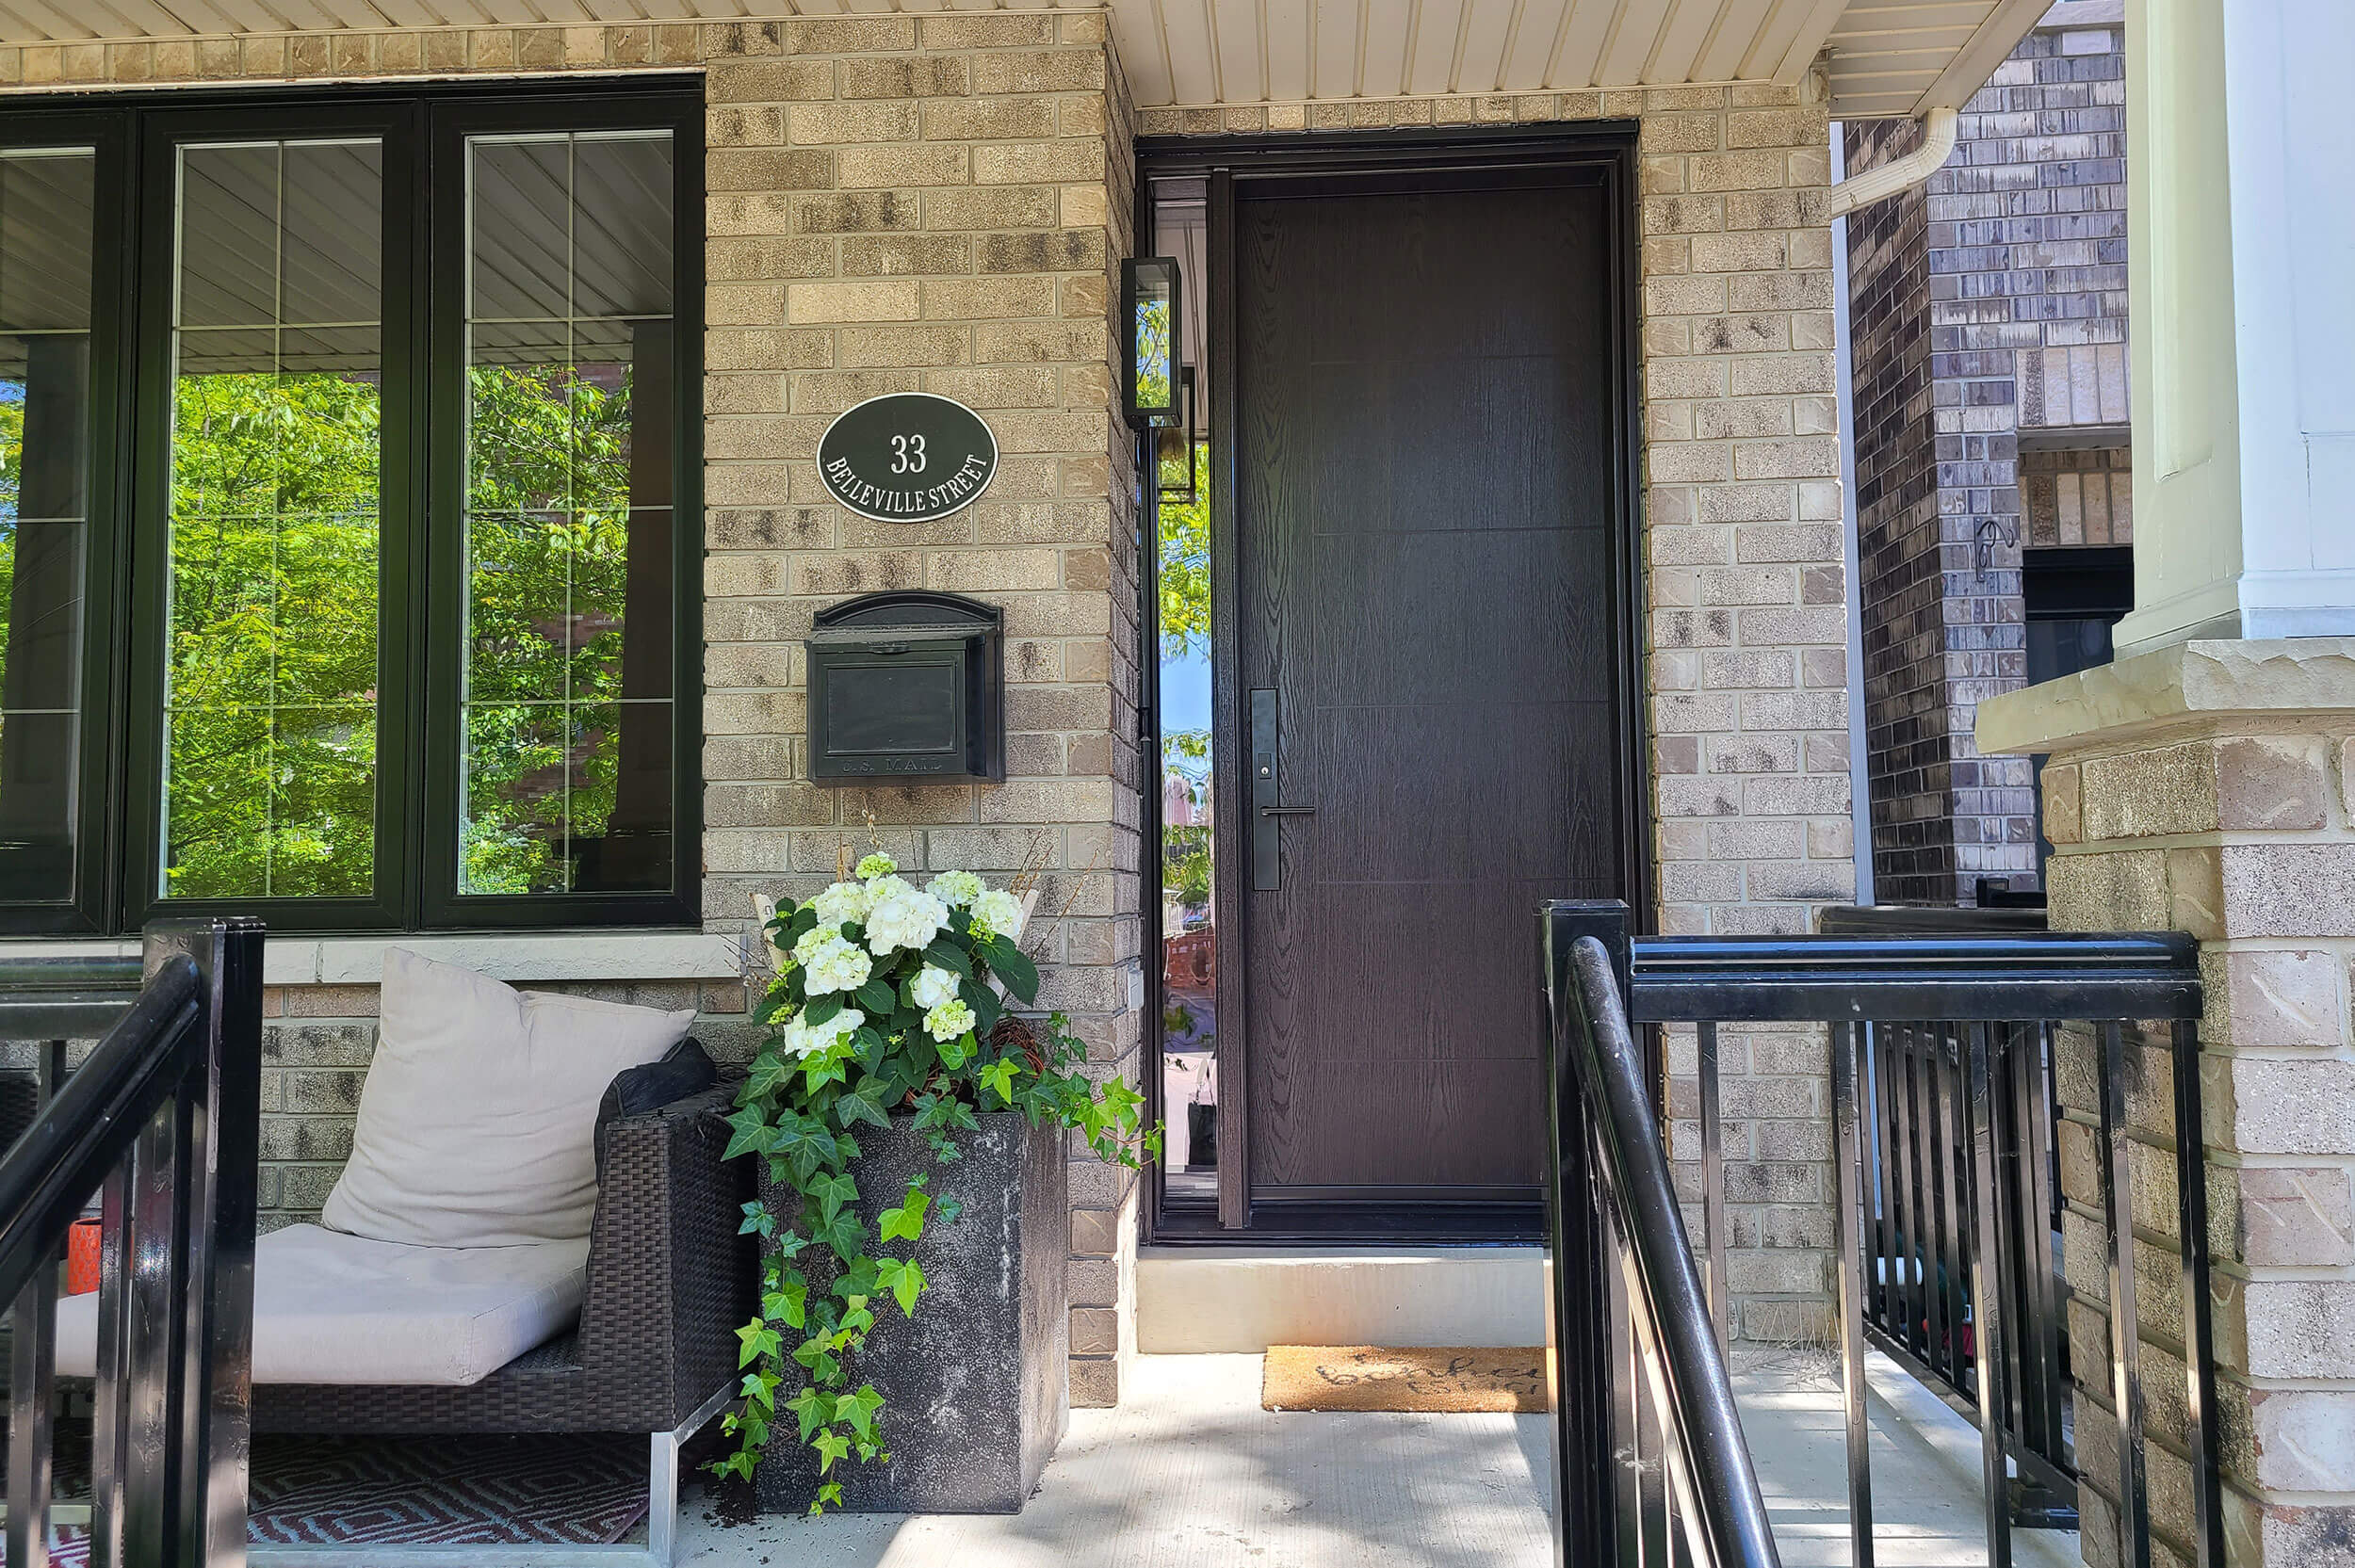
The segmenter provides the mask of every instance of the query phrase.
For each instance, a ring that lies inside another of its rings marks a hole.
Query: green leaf
[[[901,1205],[884,1210],[879,1217],[879,1240],[885,1241],[902,1239],[913,1242],[921,1238],[924,1226],[924,1214],[932,1200],[921,1188],[911,1188]]]
[[[925,1287],[926,1282],[920,1264],[914,1259],[904,1260],[885,1258],[877,1261],[877,1278],[889,1290],[901,1306],[904,1317],[912,1317],[914,1305],[918,1296]]]
[[[974,977],[969,958],[965,950],[951,942],[935,939],[924,951],[922,956],[926,962],[949,971],[970,981]]]
[[[763,1312],[769,1317],[780,1319],[792,1328],[799,1330],[805,1327],[807,1285],[797,1280],[785,1283],[780,1289],[764,1300]]]
[[[887,1016],[894,1010],[898,998],[893,987],[882,977],[874,977],[860,987],[855,997],[869,1016]]]
[[[804,1022],[814,1027],[829,1021],[841,1011],[843,1005],[841,994],[837,993],[829,993],[809,1002],[803,1014]]]
[[[870,1078],[856,1091],[836,1100],[835,1109],[846,1126],[862,1122],[887,1128],[888,1119],[879,1100],[882,1085]]]
[[[1002,936],[993,936],[984,947],[992,972],[1003,981],[1008,992],[1019,1001],[1028,1004],[1035,998],[1039,983],[1037,972],[1031,961],[1014,943]]]
[[[755,1361],[765,1357],[773,1358],[782,1353],[782,1336],[762,1319],[755,1318],[736,1331],[740,1342],[739,1367],[751,1366]]]
[[[874,1417],[884,1404],[883,1397],[870,1385],[864,1385],[854,1393],[837,1397],[834,1402],[834,1419],[848,1423],[864,1445],[874,1442]]]
[[[746,1153],[767,1153],[777,1145],[777,1134],[760,1107],[747,1106],[725,1119],[733,1131],[722,1159],[731,1159]]]
[[[819,1431],[810,1440],[810,1446],[820,1456],[820,1475],[830,1471],[834,1463],[848,1454],[850,1446],[847,1440],[829,1428]]]
[[[1013,1102],[1015,1078],[1018,1070],[1016,1062],[1010,1057],[988,1064],[981,1068],[976,1075],[976,1082],[1004,1105],[1011,1106]]]

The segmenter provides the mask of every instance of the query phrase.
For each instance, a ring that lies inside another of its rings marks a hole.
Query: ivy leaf
[[[952,1072],[962,1067],[977,1048],[974,1033],[969,1030],[953,1040],[938,1043],[936,1047],[939,1059],[943,1068]]]
[[[838,1482],[825,1482],[819,1487],[818,1494],[811,1506],[810,1512],[814,1515],[820,1513],[825,1506],[840,1507],[843,1499],[843,1490]]]
[[[924,1214],[932,1200],[921,1188],[911,1188],[901,1205],[884,1210],[879,1217],[879,1240],[885,1241],[902,1239],[912,1242],[920,1239],[924,1226]]]
[[[805,1444],[823,1420],[830,1407],[828,1398],[812,1388],[804,1387],[787,1402],[787,1409],[795,1414],[799,1420],[801,1440]]]
[[[749,1366],[756,1360],[766,1357],[773,1358],[782,1353],[782,1336],[764,1320],[757,1317],[736,1331],[740,1342],[739,1367]]]
[[[765,1240],[774,1237],[776,1228],[776,1220],[764,1204],[755,1201],[743,1204],[740,1210],[744,1217],[738,1235],[757,1235]]]
[[[773,1411],[775,1403],[774,1391],[783,1381],[779,1376],[764,1369],[744,1375],[739,1389],[740,1395],[748,1400],[756,1402],[766,1409]]]
[[[1003,1104],[1011,1107],[1014,1095],[1014,1082],[1018,1067],[1013,1059],[1006,1058],[983,1066],[975,1076],[980,1086],[993,1094]]]
[[[805,1328],[807,1286],[805,1283],[797,1280],[786,1282],[778,1291],[764,1296],[763,1312],[766,1317],[782,1320],[789,1327],[799,1330]]]
[[[883,1086],[878,1080],[870,1079],[855,1091],[836,1100],[835,1110],[846,1126],[863,1122],[888,1128],[888,1118],[880,1102]]]
[[[939,1199],[936,1204],[939,1220],[943,1223],[952,1223],[958,1219],[962,1211],[961,1204],[951,1198]]]
[[[915,1301],[925,1287],[926,1282],[920,1264],[914,1259],[904,1260],[885,1258],[877,1261],[877,1278],[885,1288],[889,1289],[901,1307],[903,1317],[912,1317]]]
[[[748,1106],[729,1116],[726,1121],[733,1131],[722,1159],[731,1159],[746,1153],[767,1153],[777,1146],[777,1134],[759,1107]]]
[[[872,1445],[875,1436],[874,1428],[875,1415],[884,1404],[883,1397],[870,1385],[864,1385],[855,1393],[837,1397],[834,1402],[834,1419],[848,1423],[864,1445]]]

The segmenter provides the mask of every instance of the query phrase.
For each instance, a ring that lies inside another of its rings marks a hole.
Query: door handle
[[[1251,887],[1253,891],[1275,891],[1280,881],[1280,849],[1277,818],[1296,809],[1281,806],[1277,693],[1272,687],[1250,689],[1248,704],[1250,737],[1250,799],[1254,813],[1251,827]]]

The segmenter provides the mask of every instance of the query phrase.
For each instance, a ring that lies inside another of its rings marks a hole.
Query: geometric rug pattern
[[[643,1436],[445,1436],[415,1438],[303,1438],[261,1434],[253,1440],[249,1540],[255,1544],[322,1545],[398,1544],[600,1544],[621,1542],[646,1514],[648,1448]],[[60,1568],[86,1568],[89,1545],[82,1531],[62,1529],[51,1560]]]

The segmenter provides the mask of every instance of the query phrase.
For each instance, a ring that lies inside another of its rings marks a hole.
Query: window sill
[[[264,979],[267,985],[373,984],[380,980],[385,950],[398,947],[509,982],[737,978],[744,973],[741,940],[731,934],[669,930],[606,930],[516,933],[430,933],[333,937],[291,935],[266,939]],[[138,939],[34,939],[0,940],[0,961],[26,958],[136,956],[140,948]]]

